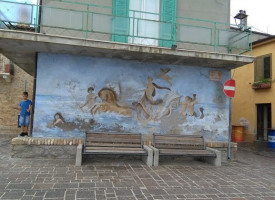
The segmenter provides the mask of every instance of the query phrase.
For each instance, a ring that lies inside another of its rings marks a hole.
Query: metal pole
[[[229,119],[228,134],[228,144],[227,155],[229,161],[231,158],[231,116],[232,102],[232,98],[230,98],[229,103]]]
[[[25,93],[27,90],[27,80],[25,80],[24,89]]]

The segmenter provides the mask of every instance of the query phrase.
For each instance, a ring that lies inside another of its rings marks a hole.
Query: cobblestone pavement
[[[208,200],[212,199],[231,200],[275,200],[275,152],[270,151],[258,153],[253,151],[248,147],[240,148],[238,155],[238,161],[227,163],[223,163],[222,167],[215,167],[201,162],[179,159],[171,160],[161,160],[159,167],[148,167],[138,159],[118,159],[116,160],[108,158],[86,159],[81,167],[74,167],[75,160],[31,159],[14,159],[9,157],[10,147],[10,138],[0,136],[0,199],[9,199],[36,200],[45,199],[67,200],[76,199],[117,200],[155,200],[159,199],[170,200]]]

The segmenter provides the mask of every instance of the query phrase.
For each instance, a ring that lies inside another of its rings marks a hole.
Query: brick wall
[[[25,88],[25,81],[26,83],[26,90],[29,94],[29,99],[32,100],[33,96],[33,77],[28,74],[20,68],[18,66],[14,65],[14,75],[12,78],[11,82],[7,82],[1,75],[0,78],[0,130],[0,134],[12,134],[19,133],[20,131],[17,127],[17,117],[19,113],[19,111],[12,108],[12,106],[18,106],[20,101],[22,98],[22,92],[24,92]],[[4,55],[0,55],[1,58]]]

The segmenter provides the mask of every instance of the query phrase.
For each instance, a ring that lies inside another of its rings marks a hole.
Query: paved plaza
[[[53,199],[60,200],[86,199],[107,200],[155,200],[159,199],[168,200],[208,200],[212,199],[231,200],[275,200],[275,151],[256,151],[249,146],[243,146],[238,149],[238,160],[230,163],[223,163],[221,167],[215,167],[205,163],[178,158],[166,160],[164,159],[160,160],[160,166],[156,167],[149,167],[143,163],[140,159],[128,158],[115,159],[109,158],[85,158],[81,167],[76,167],[74,159],[26,159],[10,158],[10,148],[11,138],[0,136],[0,199],[13,199],[32,200]]]

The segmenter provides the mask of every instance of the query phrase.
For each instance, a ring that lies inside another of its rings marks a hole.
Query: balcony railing
[[[113,41],[154,46],[160,46],[164,40],[167,44],[171,44],[179,49],[184,49],[208,51],[224,53],[241,54],[251,50],[250,43],[250,38],[251,32],[249,28],[245,29],[230,29],[233,25],[217,22],[178,16],[175,22],[168,22],[160,21],[159,14],[133,10],[129,10],[129,16],[118,16],[112,15],[112,6],[97,5],[57,1],[50,1],[45,5],[38,5],[0,0],[0,28],[25,31],[29,31],[46,34],[67,36],[72,37],[110,41]],[[124,41],[114,40],[114,36],[123,37]],[[114,27],[118,21],[125,25],[121,27]],[[165,29],[165,34],[159,34],[162,29]],[[164,47],[169,47],[169,45],[164,45]]]

